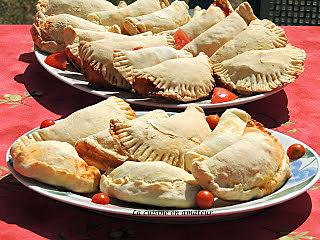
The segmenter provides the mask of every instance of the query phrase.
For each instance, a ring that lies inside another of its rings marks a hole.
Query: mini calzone
[[[72,15],[77,16],[82,18],[86,18],[88,14],[93,12],[100,11],[109,11],[117,8],[111,2],[104,0],[39,0],[36,6],[36,10],[42,12],[48,16],[60,14],[64,14],[63,13]]]
[[[288,45],[284,48],[279,48],[268,50],[254,50],[246,52],[228,60],[213,65],[214,76],[226,86],[233,90],[235,90],[242,94],[248,95],[254,92],[267,92],[292,82],[296,79],[298,75],[302,73],[304,69],[303,65],[306,57],[306,54],[304,50]]]
[[[165,46],[161,46],[159,47],[154,47],[144,48],[137,50],[125,50],[115,49],[113,52],[113,66],[128,82],[132,84],[134,80],[134,71],[137,69],[141,69],[153,66],[158,64],[167,60],[179,58],[189,58],[193,57],[191,53],[183,50],[177,50],[171,47]]]
[[[170,165],[164,162],[136,162],[128,161],[110,173],[101,177],[100,190],[110,196],[124,201],[145,204],[154,206],[165,207],[190,208],[195,205],[195,199],[196,195],[201,189],[197,184],[193,176],[182,169]]]
[[[145,15],[134,17],[127,17],[124,21],[124,27],[127,33],[131,35],[135,35],[141,33],[150,31],[154,33],[159,33],[166,30],[175,29],[189,22],[190,18],[188,11],[189,7],[184,1],[175,1],[169,6],[161,10]]]
[[[224,8],[226,4],[228,7],[228,1],[224,0],[217,0],[214,5],[213,3],[207,10],[200,11],[196,11],[196,8],[195,10],[193,18],[187,23],[184,25],[180,27],[188,37],[192,40],[207,30],[214,25],[226,18],[226,14],[223,10],[223,6]],[[164,34],[169,34],[173,35],[178,29],[173,29],[175,30],[170,30],[162,32],[161,34],[166,33]],[[228,13],[232,11],[232,8],[228,8]]]
[[[47,17],[42,12],[37,12],[35,19],[35,23],[32,25],[31,32],[32,37],[35,44],[39,49],[46,52],[51,53],[58,51],[63,51],[66,46],[64,42],[63,36],[63,32],[64,28],[70,25],[74,27],[84,29],[103,32],[108,30],[105,26],[98,25],[84,19],[72,15],[66,14],[61,14]]]
[[[203,161],[208,159],[224,149],[238,141],[243,134],[247,124],[251,119],[250,115],[244,111],[239,109],[233,108],[225,111],[221,116],[218,124],[214,130],[210,134],[200,145],[196,146],[186,153],[185,158],[185,169],[191,172],[191,167],[193,162],[198,161]]]
[[[134,36],[130,36],[121,34],[117,34],[121,30],[113,27],[113,30],[109,29],[109,32],[101,32],[89,30],[74,28],[71,26],[67,26],[63,31],[63,39],[66,46],[67,46],[65,50],[66,54],[71,62],[78,68],[81,66],[81,60],[79,54],[79,45],[80,41],[85,41],[89,42],[94,41],[105,39],[109,39],[115,41],[115,42],[120,41],[138,40],[142,39],[153,34],[150,32],[145,33]]]
[[[54,140],[60,141],[67,142],[74,145],[76,141],[89,136],[98,132],[104,129],[109,122],[111,118],[123,119],[130,119],[130,120],[135,118],[135,114],[129,105],[121,99],[114,97],[109,97],[108,99],[94,105],[84,108],[73,113],[66,118],[57,122],[53,125],[46,128],[40,129],[27,136],[37,141]]]
[[[242,137],[235,143],[221,151],[209,159],[201,162],[197,161],[192,164],[192,173],[201,186],[205,189],[211,191],[213,195],[223,200],[238,201],[245,201],[261,197],[270,194],[282,186],[290,176],[289,160],[279,140],[275,138],[259,124],[251,121],[246,128]]]
[[[86,138],[80,140],[74,145],[80,157],[86,161],[90,165],[94,166],[103,171],[106,171],[109,167],[114,168],[120,166],[123,162],[127,160],[128,158],[115,144],[111,135],[109,131],[109,124],[106,124],[105,129],[101,131]],[[154,119],[158,119],[167,118],[168,116],[165,111],[161,110],[154,110],[140,117],[133,120],[134,121],[144,121]]]
[[[138,0],[125,7],[110,11],[101,11],[89,14],[87,17],[88,20],[106,26],[118,25],[123,30],[123,22],[126,17],[134,17],[144,15],[160,10],[170,4],[167,0]]]
[[[284,30],[276,25],[270,21],[266,19],[262,20],[257,19],[252,21],[247,29],[240,33],[233,39],[226,43],[213,54],[210,59],[213,62],[221,62],[225,60],[230,59],[238,55],[247,51],[254,50],[265,50],[277,48],[281,47],[285,47],[288,41],[287,40]]]
[[[245,2],[240,5],[236,10],[223,20],[214,25],[206,31],[201,34],[185,46],[183,49],[189,51],[195,56],[202,52],[206,53],[210,57],[222,46],[227,42],[234,38],[238,34],[247,28],[249,23],[256,18],[251,7],[249,3]]]
[[[138,93],[144,95],[153,95],[168,98],[179,101],[188,102],[200,99],[208,96],[214,87],[214,80],[212,76],[212,70],[208,56],[201,52],[197,57],[189,58],[178,58],[165,61],[157,65],[139,70],[135,70],[135,79],[133,83],[133,89]]]
[[[93,192],[97,190],[100,180],[100,171],[96,168],[92,166],[88,166],[86,162],[79,157],[73,146],[65,142],[55,141],[42,141],[38,142],[29,138],[23,137],[13,144],[10,152],[13,159],[13,168],[19,173],[24,176],[32,178],[51,185],[63,187],[69,190],[82,193]]]
[[[168,118],[144,121],[127,121],[111,120],[110,125],[110,132],[115,142],[120,148],[129,158],[129,160],[140,161],[163,161],[184,169],[184,156],[187,151],[193,147],[199,144],[207,137],[210,132],[210,129],[205,119],[205,115],[202,109],[196,106],[192,105],[185,110],[185,112],[176,114]]]
[[[160,35],[158,36],[150,36],[141,38],[138,40],[133,39],[121,41],[117,41],[109,39],[105,39],[97,41],[89,42],[81,42],[79,48],[79,53],[81,60],[82,66],[82,71],[86,78],[92,86],[98,87],[99,86],[109,87],[116,86],[120,88],[127,89],[131,89],[131,84],[126,81],[113,67],[113,50],[116,49],[132,50],[132,49],[144,47],[163,46],[173,46],[174,42],[173,37],[168,35]]]

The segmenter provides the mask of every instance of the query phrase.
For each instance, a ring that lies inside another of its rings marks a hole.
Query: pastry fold
[[[67,142],[73,145],[79,140],[83,138],[87,137],[98,132],[102,130],[106,127],[109,122],[111,118],[122,119],[130,119],[130,120],[135,118],[135,113],[127,103],[121,99],[114,97],[109,97],[108,99],[94,105],[84,108],[73,113],[66,118],[57,122],[53,125],[46,128],[40,129],[28,135],[28,139],[29,138],[39,141],[53,140]]]
[[[118,148],[109,132],[109,124],[107,124],[105,128],[101,131],[88,137],[82,139],[76,142],[75,147],[80,157],[86,161],[90,165],[94,166],[103,171],[105,171],[110,168],[115,168],[119,166],[129,158]],[[167,118],[168,116],[165,111],[161,110],[154,110],[132,121],[144,121],[148,120],[157,119]]]
[[[270,194],[282,186],[290,176],[289,160],[280,142],[264,129],[262,125],[251,120],[246,128],[242,137],[237,142],[226,148],[207,160],[203,161],[197,161],[192,164],[192,174],[203,188],[209,190],[215,196],[223,200],[238,201],[245,201],[261,197]]]
[[[108,174],[101,177],[100,188],[101,191],[113,197],[124,201],[145,204],[154,206],[165,207],[188,208],[195,206],[195,197],[197,193],[201,189],[197,184],[193,176],[182,169],[175,167],[163,162],[134,162],[128,161]]]
[[[133,83],[133,87],[134,91],[142,95],[151,95],[163,97],[183,102],[189,102],[208,97],[214,86],[214,80],[212,76],[212,68],[210,64],[208,56],[202,53],[200,53],[197,57],[189,58],[180,58],[168,60],[154,66],[134,71],[135,79]]]
[[[174,29],[183,25],[189,22],[190,18],[188,11],[189,7],[184,1],[174,1],[171,5],[161,10],[145,15],[134,17],[126,17],[123,24],[125,31],[131,35],[135,35],[141,33],[150,31],[154,33],[159,33],[163,31]]]
[[[237,35],[246,29],[249,23],[256,18],[251,7],[249,3],[245,2],[240,5],[237,9],[224,19],[213,26],[204,32],[194,39],[182,49],[191,52],[196,57],[200,52],[204,52],[210,57],[221,47],[226,43],[232,39]]]
[[[26,137],[22,137],[14,143],[10,151],[13,159],[13,168],[22,175],[51,185],[63,187],[72,191],[82,193],[95,192],[98,188],[100,180],[100,171],[96,168],[92,166],[88,166],[85,161],[80,158],[73,146],[65,142],[55,141],[42,141],[38,142],[32,139]]]
[[[268,92],[292,82],[302,73],[304,69],[303,65],[306,57],[306,54],[304,50],[288,45],[283,48],[277,48],[269,50],[256,50],[248,51],[228,60],[213,65],[214,76],[219,81],[232,90],[235,90],[241,94],[249,95],[255,92],[261,93],[264,92]]]
[[[178,113],[168,118],[144,121],[127,121],[111,120],[110,125],[110,132],[115,142],[123,152],[127,155],[129,160],[139,161],[143,162],[148,161],[162,161],[181,168],[184,168],[185,153],[193,147],[200,144],[208,135],[210,133],[210,129],[205,119],[205,115],[202,109],[197,106],[191,105],[182,113]]]

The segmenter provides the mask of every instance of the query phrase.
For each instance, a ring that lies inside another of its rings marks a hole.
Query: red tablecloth
[[[313,186],[308,192],[293,200],[265,210],[253,216],[228,222],[194,225],[172,225],[145,223],[122,220],[100,215],[49,199],[29,190],[17,182],[7,171],[5,160],[5,153],[12,142],[22,134],[38,125],[45,118],[57,119],[68,115],[74,111],[97,102],[101,99],[72,88],[49,75],[37,62],[33,53],[33,45],[29,32],[30,26],[10,26],[2,25],[0,31],[0,143],[0,239],[8,240],[15,239],[130,239],[193,239],[197,237],[204,239],[273,239],[281,237],[285,239],[315,239],[320,238],[320,182]],[[289,39],[292,44],[307,51],[307,60],[305,64],[305,71],[295,83],[271,97],[243,106],[252,116],[269,127],[294,137],[308,144],[320,153],[319,109],[320,101],[320,27],[285,27]]]

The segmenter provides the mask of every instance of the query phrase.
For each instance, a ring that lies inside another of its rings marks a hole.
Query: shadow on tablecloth
[[[88,94],[84,92],[74,88],[62,82],[51,75],[39,64],[35,57],[34,52],[30,52],[19,55],[19,60],[29,64],[24,73],[16,75],[14,78],[18,83],[24,84],[26,90],[30,93],[35,92],[40,93],[39,96],[34,97],[37,102],[50,111],[56,114],[61,115],[62,118],[67,116],[73,112],[77,110],[96,103],[102,100],[102,98],[92,95]]]
[[[241,219],[226,222],[199,224],[187,224],[179,225],[175,224],[143,223],[118,219],[98,214],[79,208],[49,199],[34,192],[28,189],[15,180],[11,174],[0,181],[0,220],[10,224],[15,224],[40,236],[51,239],[130,239],[179,239],[190,240],[196,237],[203,239],[275,239],[288,234],[296,229],[303,224],[310,214],[312,206],[311,199],[307,192],[298,197],[287,202],[260,212],[253,216]]]
[[[23,74],[16,75],[14,78],[17,82],[24,84],[29,93],[35,91],[40,92],[44,95],[35,98],[39,103],[50,111],[60,115],[64,117],[77,110],[95,103],[102,100],[102,98],[86,93],[72,87],[62,82],[49,74],[37,61],[33,52],[20,54],[19,60],[28,63],[29,65]],[[289,120],[289,112],[287,107],[288,101],[285,91],[283,90],[267,98],[251,103],[239,107],[247,111],[253,118],[262,123],[267,127],[272,128],[277,127]],[[143,108],[131,106],[136,110],[140,110]],[[210,113],[213,111],[209,111],[206,113]]]

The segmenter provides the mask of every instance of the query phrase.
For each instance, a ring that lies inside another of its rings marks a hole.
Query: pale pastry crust
[[[197,57],[191,58],[183,58],[171,59],[151,67],[133,71],[135,75],[135,80],[133,84],[133,89],[138,93],[144,95],[153,95],[168,98],[179,101],[186,102],[194,101],[208,96],[213,89],[214,85],[214,80],[212,76],[212,71],[208,56],[202,53],[200,53]]]
[[[36,11],[40,11],[49,16],[53,15],[64,14],[68,14],[83,18],[86,18],[88,14],[93,12],[100,11],[109,11],[117,8],[111,2],[103,0],[38,0],[36,7]]]
[[[100,181],[100,171],[96,168],[92,166],[88,166],[85,161],[80,158],[72,145],[65,142],[53,141],[46,141],[38,142],[32,139],[26,137],[22,137],[14,143],[10,150],[13,161],[13,168],[19,173],[24,176],[35,179],[48,184],[63,187],[74,192],[85,193],[97,191]]]
[[[103,32],[108,30],[104,26],[98,25],[81,18],[72,15],[66,14],[61,14],[47,17],[41,12],[37,12],[35,18],[35,22],[32,26],[30,31],[34,42],[37,47],[41,50],[46,52],[51,53],[59,51],[64,51],[66,46],[64,42],[63,35],[63,29],[70,25],[77,28],[99,31]]]
[[[195,199],[196,195],[201,189],[197,184],[193,176],[182,169],[175,167],[163,162],[134,162],[128,161],[110,173],[101,177],[100,188],[101,191],[113,197],[124,201],[145,204],[154,206],[165,207],[190,208],[195,205]]]
[[[210,133],[210,129],[205,119],[205,115],[203,111],[199,106],[192,105],[187,108],[185,112],[176,114],[168,118],[155,120],[143,121],[127,121],[111,120],[110,125],[110,132],[114,140],[123,152],[127,155],[129,160],[140,161],[163,161],[175,166],[182,168],[184,168],[184,154],[193,147],[201,143],[208,135]]]
[[[213,62],[221,62],[232,58],[238,55],[247,51],[254,50],[265,50],[277,48],[281,47],[285,47],[288,41],[284,30],[276,25],[270,21],[266,19],[262,20],[256,19],[250,23],[249,27],[239,34],[233,39],[226,43],[213,54],[210,59]]]
[[[142,36],[151,36],[152,34],[151,32],[147,32],[143,34],[132,37],[126,35],[118,34],[122,32],[119,27],[116,25],[109,29],[109,32],[101,32],[81,29],[70,26],[66,27],[63,31],[63,36],[64,42],[66,46],[66,53],[68,58],[77,68],[81,68],[81,59],[79,53],[79,49],[78,49],[80,41],[85,41],[89,42],[104,39],[109,39],[115,41],[124,41],[132,39],[139,39],[144,37]]]
[[[123,31],[123,22],[126,17],[134,17],[148,14],[162,9],[169,5],[168,0],[138,0],[127,6],[111,11],[101,11],[89,14],[88,13],[87,20],[106,26],[119,25]]]
[[[129,36],[129,40],[117,41],[110,39],[105,39],[97,41],[89,42],[81,42],[79,48],[79,52],[82,64],[82,71],[88,81],[94,86],[102,86],[108,88],[116,86],[117,87],[125,89],[131,89],[131,84],[124,79],[113,67],[113,50],[118,49],[131,50],[136,47],[170,46],[174,46],[174,41],[172,36],[167,35],[159,36],[142,36],[139,35],[130,37]]]
[[[181,50],[177,50],[171,47],[165,46],[161,46],[159,47],[155,47],[143,48],[139,50],[131,51],[133,50],[125,50],[115,49],[113,52],[113,66],[123,77],[127,81],[131,84],[133,83],[135,77],[134,72],[137,69],[141,69],[153,66],[170,59],[183,58],[188,58],[193,57],[191,53]]]
[[[189,22],[184,25],[180,27],[188,37],[192,40],[222,20],[225,19],[225,15],[222,9],[221,8],[214,5],[212,5],[206,10],[202,11],[192,18]],[[175,28],[177,29],[165,31],[159,34],[169,34],[174,35],[174,33],[180,28]]]
[[[184,1],[174,1],[171,5],[161,10],[145,15],[134,17],[126,17],[123,24],[125,31],[131,35],[135,35],[141,33],[150,31],[154,33],[159,33],[163,31],[174,29],[183,25],[189,22],[190,18],[188,11],[189,7]]]
[[[114,142],[112,137],[109,132],[109,124],[107,124],[105,129],[101,131],[86,138],[80,140],[74,145],[80,157],[85,160],[88,164],[97,167],[100,171],[105,171],[110,168],[115,168],[121,165],[128,158],[117,146]],[[165,111],[161,110],[154,110],[132,121],[144,121],[152,119],[156,119],[167,118],[168,116]]]
[[[53,125],[46,128],[40,129],[27,136],[37,141],[56,140],[71,143],[69,144],[74,145],[76,141],[89,136],[98,132],[104,129],[109,122],[111,118],[115,118],[123,120],[128,119],[130,120],[135,118],[135,113],[127,103],[121,99],[114,97],[109,97],[108,99],[94,105],[84,108],[73,113],[66,118],[57,122]]]
[[[288,45],[284,48],[279,48],[268,50],[254,50],[243,53],[231,59],[213,65],[214,75],[226,86],[237,91],[241,94],[249,95],[255,92],[268,92],[292,82],[302,73],[304,69],[303,65],[306,57],[306,54],[304,50]]]
[[[221,116],[218,125],[200,145],[196,146],[187,152],[185,156],[185,169],[191,172],[192,163],[196,161],[203,161],[208,159],[229,146],[233,144],[239,140],[243,134],[248,122],[251,120],[251,116],[243,110],[233,108],[225,111]]]
[[[222,46],[233,38],[247,28],[247,21],[256,19],[249,4],[247,3],[242,3],[236,10],[223,20],[214,25],[210,28],[201,34],[184,47],[183,50],[186,50],[190,52],[195,56],[202,52],[206,53],[210,57]]]
[[[290,176],[289,160],[280,142],[263,128],[262,125],[251,122],[247,127],[241,139],[232,145],[226,148],[209,159],[201,162],[194,162],[192,166],[192,173],[203,188],[211,191],[213,195],[223,200],[240,201],[245,201],[261,197],[270,194],[282,186]]]

